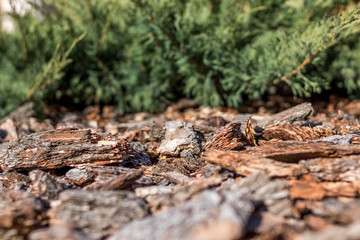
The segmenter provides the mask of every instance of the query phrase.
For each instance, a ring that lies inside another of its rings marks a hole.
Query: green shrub
[[[44,0],[32,7],[43,14],[40,19],[29,13],[21,16],[13,11],[12,16],[17,24],[17,30],[11,33],[1,32],[0,39],[0,117],[4,115],[24,101],[31,100],[41,103],[57,102],[71,104],[113,104],[125,111],[161,111],[171,102],[183,97],[193,98],[203,105],[239,107],[245,98],[258,98],[280,91],[285,85],[289,86],[294,96],[307,96],[327,90],[343,90],[353,97],[360,97],[360,77],[359,4],[354,1],[328,0],[324,1],[264,0],[123,0],[82,0],[78,1],[60,0]]]

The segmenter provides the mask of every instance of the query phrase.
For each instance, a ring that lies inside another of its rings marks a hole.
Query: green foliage
[[[60,0],[42,0],[40,5],[33,4],[34,11],[43,13],[41,19],[28,12],[23,17],[15,12],[11,13],[18,29],[13,33],[0,32],[0,117],[28,99],[42,103],[57,102],[71,104],[115,104],[124,111],[161,111],[171,102],[183,97],[195,98],[201,104],[212,106],[226,105],[237,108],[246,98],[260,98],[280,90],[288,84],[294,96],[307,96],[333,88],[332,90],[342,89],[352,96],[359,97],[360,79],[359,4],[349,0],[302,1],[286,0],[157,0],[82,0],[78,1]]]

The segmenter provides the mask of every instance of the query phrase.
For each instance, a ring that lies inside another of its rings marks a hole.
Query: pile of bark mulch
[[[27,239],[34,240],[57,239],[229,239],[296,239],[300,240],[325,239],[357,239],[360,234],[360,125],[358,120],[360,115],[360,101],[333,98],[329,103],[299,103],[292,106],[282,99],[275,99],[266,103],[253,102],[251,106],[238,111],[225,108],[212,109],[198,106],[192,101],[184,100],[170,107],[163,113],[154,115],[142,113],[124,115],[110,106],[100,107],[89,107],[81,112],[69,112],[63,108],[49,109],[44,113],[47,118],[36,118],[31,103],[22,106],[0,122],[0,239]]]

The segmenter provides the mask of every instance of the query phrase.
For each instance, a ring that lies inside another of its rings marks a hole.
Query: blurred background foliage
[[[360,96],[360,42],[359,1],[340,0],[167,0],[39,0],[30,2],[32,9],[21,15],[15,8],[9,13],[15,25],[15,31],[0,31],[0,118],[26,101],[36,101],[40,107],[50,103],[81,107],[92,104],[113,104],[125,112],[144,111],[154,112],[163,110],[170,103],[184,97],[192,98],[204,105],[238,107],[248,98],[265,98],[270,94],[290,94],[294,96],[307,97],[327,91],[341,92],[353,98]],[[16,0],[10,0],[14,5]]]

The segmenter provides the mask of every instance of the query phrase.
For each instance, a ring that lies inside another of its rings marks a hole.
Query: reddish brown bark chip
[[[253,128],[251,124],[251,116],[246,116],[246,118],[242,118],[236,121],[227,124],[219,129],[216,133],[212,140],[207,143],[204,148],[205,150],[209,149],[228,150],[239,150],[243,147],[249,145],[253,146],[256,145]]]
[[[251,148],[245,150],[240,152],[232,151],[209,150],[205,152],[201,158],[202,160],[214,163],[243,175],[248,175],[254,172],[259,171],[268,173],[271,177],[284,177],[291,176],[295,177],[307,172],[306,168],[301,165],[290,163],[296,163],[300,160],[305,159],[310,159],[324,157],[334,158],[340,156],[345,156],[353,154],[360,154],[360,145],[334,145],[330,143],[311,143],[287,142],[281,142],[274,144]]]
[[[264,172],[268,174],[272,177],[281,177],[298,176],[306,172],[304,168],[296,164],[282,162],[267,158],[250,154],[243,154],[242,152],[213,150],[207,150],[200,159],[206,161],[219,165],[224,168],[234,171],[239,174],[246,176],[256,172]]]
[[[358,196],[358,191],[354,187],[352,183],[340,182],[323,182],[319,183],[314,181],[302,180],[289,180],[288,183],[291,198],[294,199],[320,200],[326,197],[349,197],[354,198]]]
[[[14,171],[12,172],[4,172],[0,173],[0,181],[3,185],[5,188],[9,188],[12,185],[16,183],[23,183],[28,184],[30,181],[29,177],[26,175]]]
[[[0,232],[5,233],[8,229],[14,231],[19,235],[25,235],[35,228],[41,226],[42,224],[41,222],[44,217],[44,213],[45,209],[43,203],[32,194],[27,192],[13,190],[7,189],[1,189],[0,194]]]
[[[296,163],[302,160],[324,157],[334,158],[342,156],[352,155],[356,155],[360,154],[360,145],[356,144],[339,145],[335,145],[329,142],[311,142],[305,143],[293,141],[284,141],[258,147],[253,148],[249,148],[241,152],[240,154],[244,154],[273,159],[279,161]]]
[[[279,125],[269,128],[265,129],[263,132],[263,138],[267,140],[275,139],[286,140],[294,140],[302,142],[307,141],[313,140],[334,135],[336,132],[335,127],[331,125],[329,126],[316,126],[312,128],[306,126],[292,125],[288,123],[284,126]]]
[[[246,145],[246,141],[245,137],[241,132],[241,123],[230,123],[225,126],[219,129],[216,133],[212,140],[207,143],[204,148],[205,150],[209,149],[230,150],[239,150],[244,146]]]
[[[52,169],[64,166],[95,165],[101,165],[121,162],[127,156],[131,153],[131,148],[126,140],[109,134],[104,134],[92,133],[86,129],[81,130],[72,128],[55,130],[31,134],[20,138],[20,139],[10,144],[6,155],[1,158],[1,166],[3,170],[7,171],[19,169],[21,170],[42,169]]]
[[[326,195],[326,191],[318,184],[315,182],[300,181],[296,180],[293,180],[288,182],[288,184],[290,188],[290,195],[291,199],[296,199],[298,198],[312,200],[319,200],[323,199]]]

